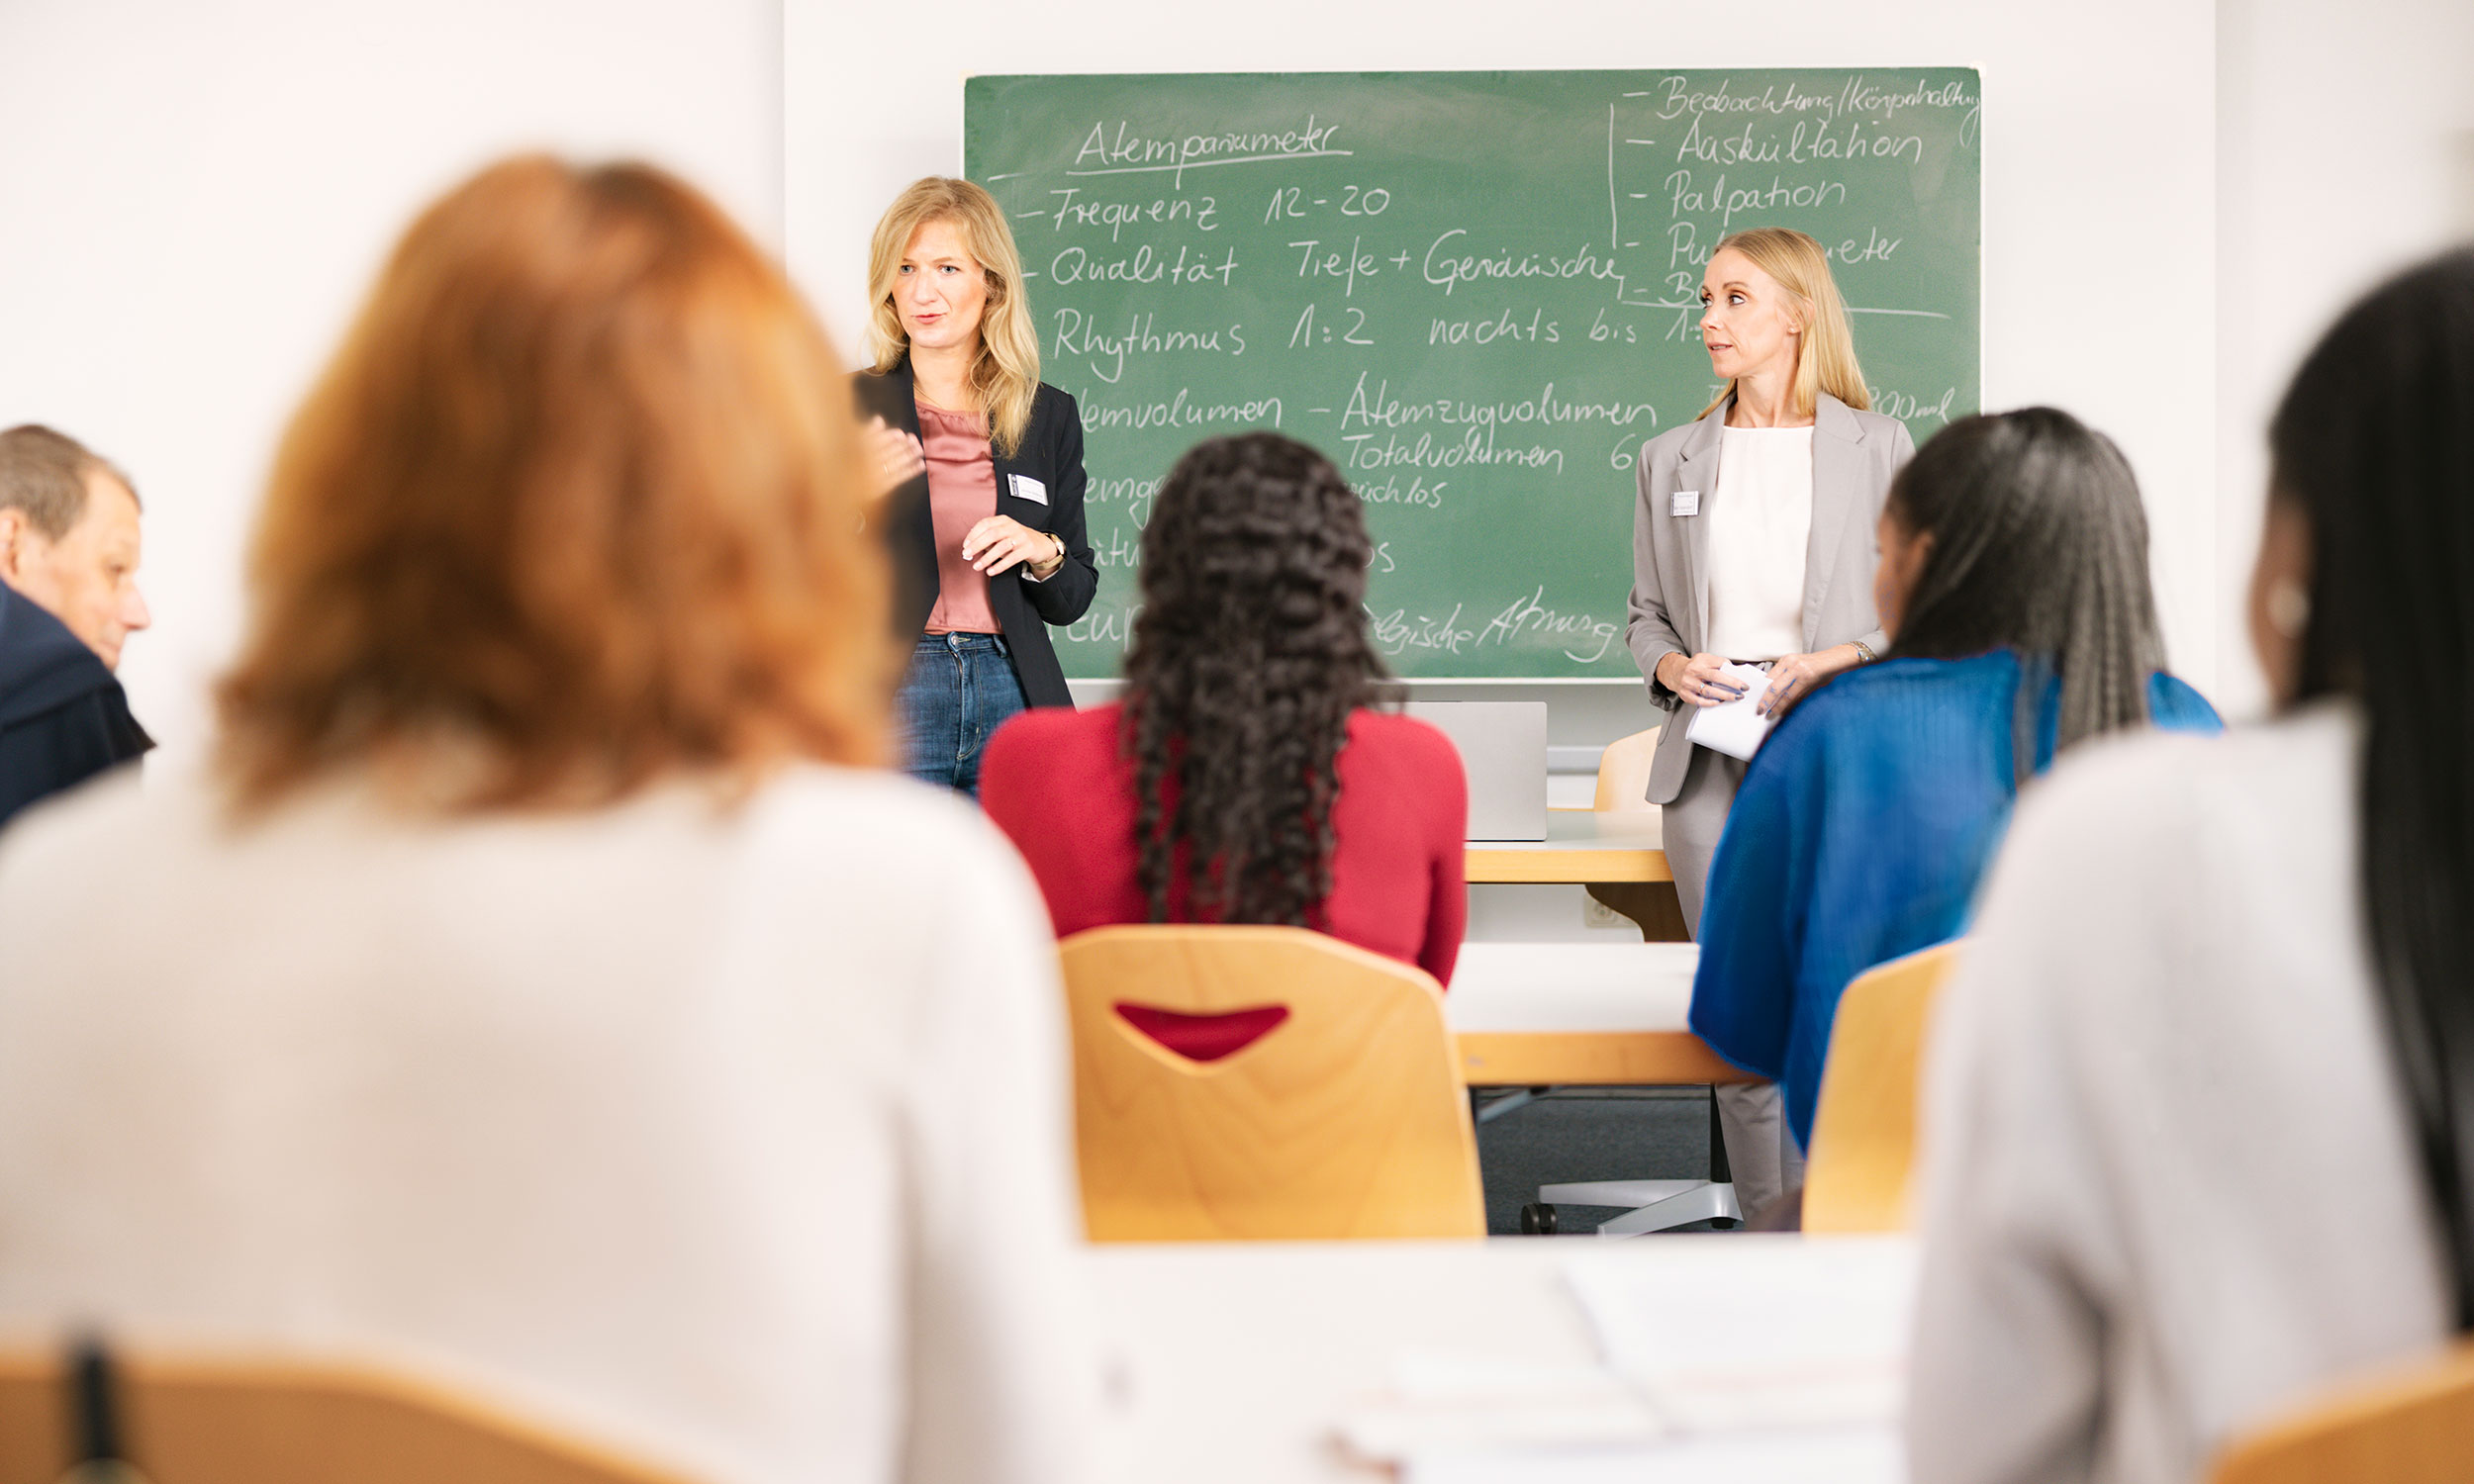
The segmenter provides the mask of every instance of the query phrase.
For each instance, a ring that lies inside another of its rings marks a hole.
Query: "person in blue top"
[[[2115,444],[2062,411],[2034,408],[1958,420],[1930,441],[1892,482],[1878,525],[1877,607],[1891,646],[1880,663],[1845,674],[1792,709],[1755,754],[1716,852],[1704,912],[1690,1027],[1730,1062],[1779,1082],[1796,1147],[1807,1144],[1837,1001],[1850,979],[1874,965],[1960,935],[2022,785],[2050,766],[2055,753],[2100,733],[2143,725],[2215,732],[2219,717],[2192,688],[2166,673],[2148,575],[2146,526],[2134,475]]]

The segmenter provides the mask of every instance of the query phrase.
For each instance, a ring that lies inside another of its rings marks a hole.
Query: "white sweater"
[[[2210,740],[2161,736],[2092,746],[2029,793],[1996,870],[1934,1037],[1927,1111],[1926,1252],[1908,1427],[1918,1484],[2195,1480],[2230,1438],[2353,1371],[2428,1351],[2445,1341],[2451,1311],[2434,1217],[2420,1174],[2366,953],[2357,888],[2356,723],[2349,710],[2320,707],[2290,721]]]
[[[1076,1481],[1094,1369],[1080,1330],[1066,1044],[1050,934],[1027,873],[970,809],[891,777],[811,768],[781,778],[733,814],[679,787],[601,812],[419,824],[388,814],[359,787],[330,788],[234,834],[197,786],[105,784],[0,836],[0,1336],[51,1345],[73,1319],[137,1342],[333,1352],[413,1367],[677,1468],[730,1483]]]

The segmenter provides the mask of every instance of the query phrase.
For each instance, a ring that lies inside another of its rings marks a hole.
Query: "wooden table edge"
[[[1472,1086],[1605,1085],[1690,1085],[1760,1080],[1725,1060],[1689,1031],[1575,1032],[1461,1032],[1454,1037],[1465,1083]]]
[[[1472,846],[1465,853],[1465,879],[1472,883],[1595,883],[1667,881],[1673,879],[1663,849],[1615,847],[1600,849],[1527,849]]]

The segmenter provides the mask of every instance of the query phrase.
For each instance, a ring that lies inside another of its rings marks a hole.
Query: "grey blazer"
[[[1654,677],[1659,660],[1668,652],[1700,653],[1708,628],[1706,518],[1716,497],[1723,422],[1731,402],[1700,418],[1648,439],[1639,456],[1634,549],[1636,580],[1630,596],[1627,640],[1656,705],[1672,713],[1681,699]],[[1803,603],[1803,638],[1807,652],[1859,640],[1878,651],[1887,646],[1874,610],[1875,527],[1892,476],[1914,453],[1905,423],[1882,415],[1856,411],[1824,392],[1816,404],[1813,448],[1813,504]],[[1650,773],[1647,799],[1663,805],[1674,801],[1688,769],[1690,748],[1680,724],[1663,731]],[[1672,498],[1679,491],[1698,492],[1698,513],[1674,515]]]

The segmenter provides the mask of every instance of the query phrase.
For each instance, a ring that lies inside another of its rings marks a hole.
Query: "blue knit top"
[[[2023,666],[2007,649],[1964,660],[1895,659],[1840,676],[1781,721],[1755,756],[1735,800],[1712,866],[1699,932],[1701,951],[1690,1013],[1690,1027],[1731,1063],[1778,1081],[1795,1138],[1807,1145],[1838,998],[1863,970],[1963,933],[1978,884],[2005,831],[2015,799],[2014,713]],[[2149,678],[2149,716],[2158,728],[2214,732],[2222,726],[2212,707],[2189,686],[2161,672]],[[2060,678],[2046,670],[2035,769],[2042,774],[2051,763],[2058,726]]]

